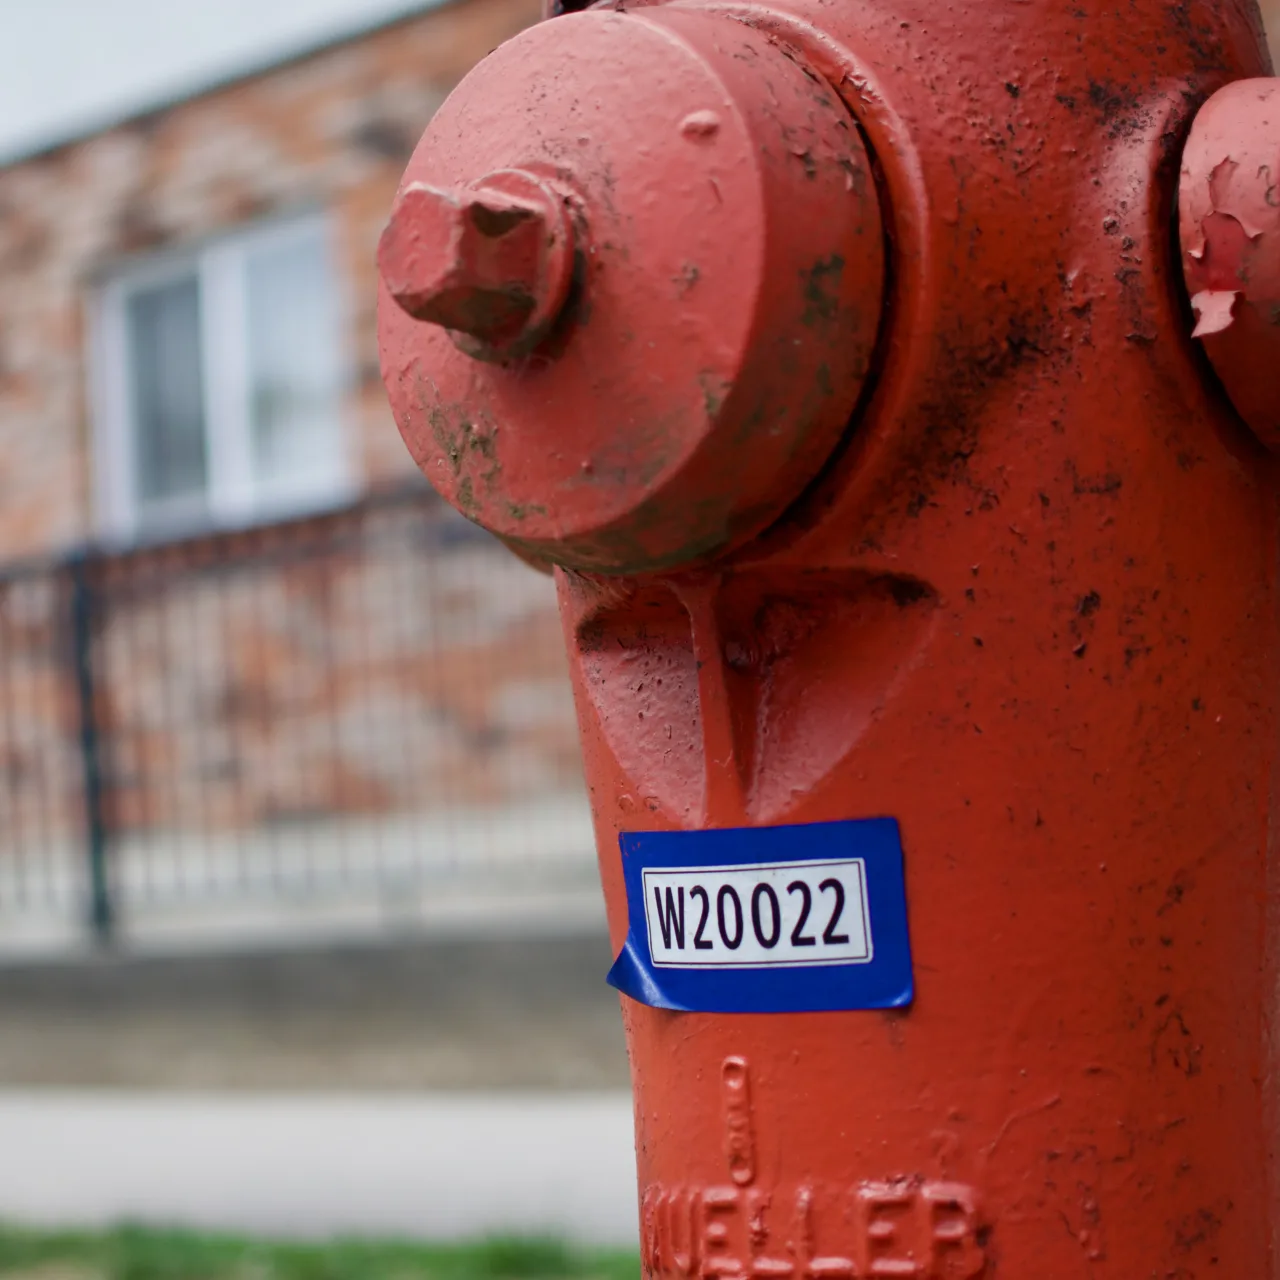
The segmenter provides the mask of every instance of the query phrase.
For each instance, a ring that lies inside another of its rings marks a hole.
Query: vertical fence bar
[[[91,553],[82,550],[72,554],[67,563],[70,580],[70,623],[72,655],[79,721],[79,741],[83,775],[84,828],[90,889],[89,924],[96,941],[104,946],[114,937],[115,915],[108,855],[108,832],[104,816],[100,736],[96,704],[92,644],[93,617],[96,603],[90,575]]]

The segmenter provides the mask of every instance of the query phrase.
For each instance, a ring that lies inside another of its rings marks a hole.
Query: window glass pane
[[[167,504],[174,499],[197,497],[204,494],[207,472],[198,282],[194,275],[130,292],[125,306],[130,351],[136,494],[140,506]]]
[[[317,225],[251,249],[246,255],[251,426],[255,476],[260,489],[280,495],[310,493],[332,486],[342,474],[341,440],[339,420],[340,368],[336,305],[323,227]]]

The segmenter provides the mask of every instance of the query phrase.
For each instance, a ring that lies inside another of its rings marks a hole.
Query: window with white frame
[[[327,219],[314,215],[230,235],[185,254],[168,255],[121,272],[103,286],[98,299],[95,341],[95,446],[102,531],[117,537],[151,537],[209,526],[244,524],[334,503],[349,495],[352,484],[342,420],[345,362]]]

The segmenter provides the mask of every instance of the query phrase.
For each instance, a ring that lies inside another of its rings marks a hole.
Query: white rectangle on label
[[[867,963],[873,956],[864,858],[644,870],[643,877],[650,957],[654,967],[749,968]]]

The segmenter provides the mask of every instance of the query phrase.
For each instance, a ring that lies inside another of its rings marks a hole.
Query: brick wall
[[[527,802],[575,788],[579,774],[576,732],[566,682],[558,616],[548,605],[548,583],[487,537],[454,533],[452,514],[424,495],[334,519],[322,518],[279,530],[112,559],[97,573],[99,710],[111,825],[122,830],[238,827],[293,823],[342,815]]]
[[[352,378],[347,418],[364,487],[407,494],[328,517],[125,553],[94,564],[91,645],[103,796],[116,877],[132,891],[246,883],[293,864],[284,881],[385,863],[433,871],[478,853],[509,860],[567,857],[580,870],[592,865],[572,708],[551,584],[406,480],[416,475],[389,414],[377,367],[374,252],[404,163],[434,108],[476,60],[538,16],[539,0],[455,0],[435,11],[308,56],[0,170],[0,566],[23,557],[51,558],[93,534],[90,420],[85,349],[89,303],[102,276],[132,261],[298,209],[325,208],[335,227]],[[76,901],[84,892],[83,774],[68,571],[52,565],[0,577],[0,917],[30,901]]]
[[[404,162],[434,108],[476,60],[538,16],[538,0],[457,0],[434,11],[0,170],[0,561],[73,543],[88,534],[92,486],[84,345],[86,302],[100,273],[140,254],[192,242],[278,212],[316,205],[330,210],[337,224],[342,291],[350,303],[349,334],[355,384],[349,416],[364,479],[369,485],[406,472],[409,462],[389,416],[378,374],[374,325],[374,251]]]
[[[420,486],[336,513],[243,532],[223,533],[21,573],[0,582],[0,922],[15,905],[68,902],[84,887],[86,813],[78,662],[89,667],[103,825],[117,879],[134,902],[271,886],[286,894],[342,875],[446,877],[568,872],[579,880],[594,873],[574,715],[551,584]],[[87,608],[87,626],[75,627],[77,581]]]

